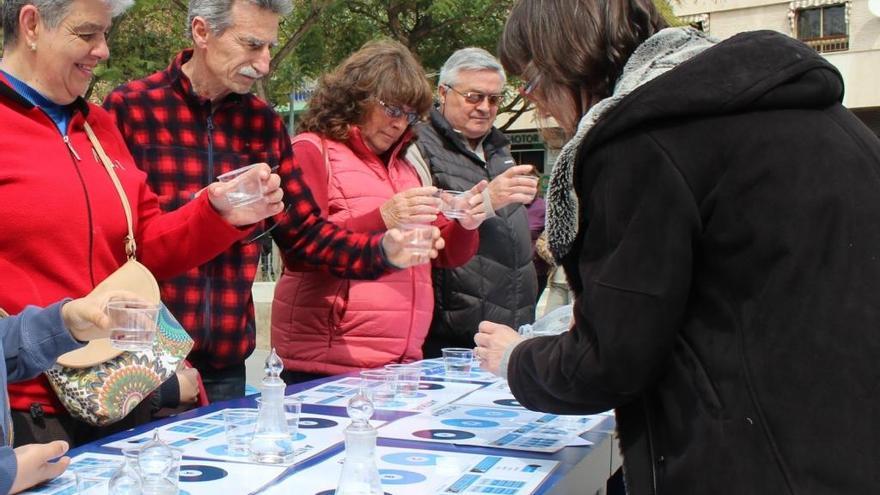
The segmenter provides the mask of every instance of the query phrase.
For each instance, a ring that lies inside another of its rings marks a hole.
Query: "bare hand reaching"
[[[479,323],[479,332],[474,336],[474,340],[477,345],[475,349],[475,356],[480,362],[480,367],[485,370],[497,375],[501,374],[499,367],[502,357],[509,346],[518,343],[524,339],[514,330],[508,326],[486,321]]]
[[[244,206],[235,207],[231,205],[226,197],[226,192],[232,187],[231,183],[214,182],[206,188],[209,199],[212,205],[226,221],[235,226],[245,226],[254,224],[266,218],[280,213],[283,209],[283,191],[280,186],[281,182],[280,176],[272,172],[271,168],[266,163],[260,163],[246,174],[258,174],[263,186],[263,199]]]
[[[405,268],[416,265],[426,263],[438,256],[440,250],[445,246],[445,242],[441,237],[439,228],[431,226],[433,235],[433,246],[428,255],[418,254],[414,254],[407,246],[404,234],[401,230],[395,228],[387,231],[382,240],[382,245],[386,256],[391,263],[397,268]]]
[[[135,294],[124,291],[109,291],[96,294],[90,294],[82,298],[72,300],[64,304],[61,309],[61,316],[65,326],[77,341],[86,341],[109,337],[109,317],[104,313],[108,300],[119,298],[134,300],[141,299]]]
[[[17,465],[16,475],[9,493],[18,493],[45,481],[61,475],[66,469],[71,461],[69,457],[62,457],[69,449],[67,442],[59,440],[44,444],[27,444],[14,449]],[[55,459],[57,461],[49,462]]]
[[[439,212],[440,200],[434,196],[438,188],[429,186],[409,189],[398,193],[393,196],[380,207],[380,213],[387,228],[395,228],[405,224],[429,224],[435,221]]]
[[[471,196],[468,200],[469,209],[462,218],[458,219],[459,223],[467,230],[476,230],[487,217],[485,198],[483,192],[488,186],[488,181],[482,180],[469,190]]]
[[[538,182],[536,178],[529,175],[535,168],[531,165],[519,165],[508,168],[505,172],[498,176],[489,183],[490,196],[493,208],[497,210],[506,206],[512,203],[519,203],[526,204],[531,202],[537,193]]]

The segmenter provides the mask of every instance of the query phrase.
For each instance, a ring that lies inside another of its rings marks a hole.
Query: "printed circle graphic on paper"
[[[382,484],[393,485],[402,485],[419,483],[424,481],[427,479],[424,475],[410,471],[386,469],[380,469],[379,472],[380,479]]]
[[[500,406],[510,407],[514,407],[523,408],[523,406],[515,399],[501,399],[493,401],[493,403]]]
[[[301,417],[298,423],[298,427],[304,429],[319,429],[332,427],[338,425],[338,422],[331,420],[323,418],[311,417]]]
[[[183,465],[180,467],[179,478],[180,482],[202,482],[213,481],[224,478],[229,475],[226,470],[217,467],[204,465]]]
[[[473,409],[465,412],[467,415],[484,418],[511,418],[519,416],[518,412],[495,409]]]
[[[455,427],[470,428],[488,428],[501,426],[498,422],[486,420],[474,419],[448,419],[441,421],[444,425]]]
[[[445,388],[445,386],[441,384],[437,383],[429,382],[424,382],[424,381],[419,383],[419,390],[440,390]]]
[[[433,466],[437,464],[437,459],[443,456],[433,454],[429,454],[400,452],[384,455],[381,459],[391,464],[420,466]]]
[[[446,429],[429,429],[427,430],[421,430],[413,432],[414,437],[433,440],[463,440],[473,438],[477,435],[465,431]]]

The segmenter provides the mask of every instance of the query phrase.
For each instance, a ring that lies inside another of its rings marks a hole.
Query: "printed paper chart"
[[[425,441],[550,453],[555,452],[570,444],[587,445],[591,443],[576,436],[585,431],[580,425],[573,425],[557,415],[505,408],[452,404],[432,411],[396,420],[379,431],[379,437],[386,438]]]
[[[403,449],[379,446],[377,450],[379,473],[385,495],[468,494],[524,495],[534,492],[557,465],[557,461],[433,451]],[[268,495],[286,495],[290,493],[301,495],[333,495],[341,472],[344,453],[340,453],[318,464],[293,475],[261,493]]]
[[[487,406],[513,409],[520,411],[527,410],[513,397],[506,380],[483,387],[457,402],[457,406],[467,404],[477,406]],[[575,431],[579,434],[593,429],[601,424],[606,417],[613,414],[613,410],[594,415],[562,415],[558,421],[566,430]]]
[[[198,460],[182,459],[179,476],[179,495],[216,495],[220,493],[248,495],[278,477],[284,470],[283,466],[249,465]],[[107,466],[106,471],[99,471],[100,476],[108,481],[122,461],[122,456],[94,453],[87,453],[75,457],[68,471],[76,471],[86,466]],[[67,477],[23,493],[46,495],[75,495],[77,492],[72,477]],[[96,484],[80,495],[104,495],[108,493],[106,483]]]
[[[185,456],[197,457],[227,461],[250,462],[246,455],[236,456],[228,453],[222,411],[196,418],[177,422],[160,427],[160,438],[172,446],[183,449]],[[343,430],[350,422],[350,418],[315,414],[304,412],[300,417],[297,436],[294,443],[295,455],[293,462],[299,462],[310,458],[344,440]],[[150,431],[129,438],[108,443],[102,446],[121,449],[139,445],[148,441],[154,434]],[[374,427],[384,425],[384,421],[371,420]]]
[[[482,384],[450,382],[434,382],[422,381],[417,396],[412,398],[396,397],[392,403],[378,406],[379,409],[388,410],[420,412],[450,403],[471,392],[480,388]],[[356,393],[360,383],[360,379],[355,377],[348,377],[321,385],[294,395],[305,404],[345,407],[351,397]]]

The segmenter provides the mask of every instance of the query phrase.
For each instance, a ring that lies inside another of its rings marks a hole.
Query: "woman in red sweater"
[[[132,2],[118,0],[75,0],[64,2],[11,0],[3,3],[4,56],[0,64],[0,147],[3,151],[0,169],[0,258],[14,262],[20,270],[4,278],[4,287],[0,287],[0,307],[17,314],[28,304],[43,306],[63,298],[84,296],[126,260],[124,241],[128,227],[119,195],[83,129],[87,121],[112,161],[132,209],[139,259],[161,280],[206,262],[251,232],[251,225],[282,210],[280,180],[266,165],[261,165],[266,199],[243,208],[232,208],[224,197],[222,185],[214,183],[181,209],[165,214],[160,211],[156,195],[147,187],[145,174],[137,168],[109,114],[80,97],[88,87],[95,66],[109,55],[105,36],[112,18]],[[110,430],[94,427],[70,417],[42,377],[8,386],[16,445],[62,439],[74,445],[108,434]],[[132,426],[124,420],[111,427],[116,430]]]

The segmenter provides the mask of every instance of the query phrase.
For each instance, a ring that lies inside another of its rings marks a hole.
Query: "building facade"
[[[880,135],[880,0],[799,0],[791,1],[757,0],[672,0],[673,11],[681,20],[705,31],[716,38],[724,39],[744,31],[767,29],[777,31],[801,40],[818,51],[841,72],[845,85],[844,104],[868,125],[876,134]]]

